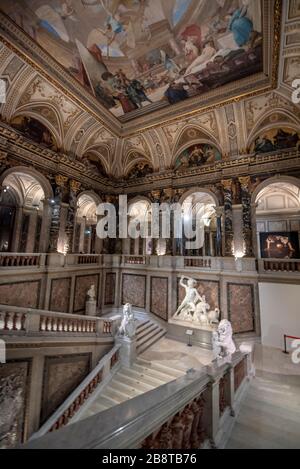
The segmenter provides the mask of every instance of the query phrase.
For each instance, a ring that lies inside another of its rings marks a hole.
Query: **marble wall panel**
[[[98,294],[99,274],[93,274],[87,275],[77,276],[75,282],[74,304],[73,309],[73,313],[83,313],[85,310],[85,305],[87,292],[93,283],[95,285],[96,297],[97,299]]]
[[[90,371],[91,363],[91,353],[84,353],[82,354],[77,354],[57,356],[49,356],[45,357],[45,361],[43,377],[42,402],[40,420],[40,424],[44,423],[50,416],[68,396],[82,381]]]
[[[150,307],[150,311],[162,319],[168,321],[168,278],[164,277],[151,277]]]
[[[30,360],[10,361],[4,364],[0,364],[0,449],[11,448],[23,442],[26,436],[27,405],[29,394],[29,384],[31,364]]]
[[[116,273],[111,272],[107,273],[106,272],[105,283],[104,303],[104,305],[113,305],[115,302],[115,293],[116,277]]]
[[[50,297],[49,310],[67,313],[69,310],[70,295],[71,285],[71,278],[59,278],[57,279],[52,279],[51,284]]]
[[[129,303],[136,307],[145,308],[146,302],[146,275],[130,274],[122,274],[122,304]]]
[[[255,330],[255,321],[254,298],[254,286],[251,284],[243,284],[227,283],[228,318],[231,322],[234,334],[235,333],[251,332]]]
[[[0,303],[14,306],[25,307],[38,308],[39,304],[40,284],[40,279],[35,281],[20,282],[0,284]]]

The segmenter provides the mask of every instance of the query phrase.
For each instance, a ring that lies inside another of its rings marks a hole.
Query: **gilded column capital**
[[[232,180],[230,179],[223,179],[225,180],[221,180],[221,184],[223,188],[223,189],[228,190],[232,190]]]
[[[68,180],[68,177],[60,175],[56,175],[55,177],[55,181],[58,186],[60,187],[64,187],[66,184]]]
[[[250,176],[247,176],[243,177],[239,177],[238,179],[242,189],[246,191],[246,190],[250,190],[249,189],[251,182]]]
[[[70,186],[70,188],[76,195],[80,189],[81,185],[81,183],[75,180],[70,180],[69,184]]]

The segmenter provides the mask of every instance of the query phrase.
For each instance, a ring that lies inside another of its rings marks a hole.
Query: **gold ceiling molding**
[[[51,83],[58,88],[75,103],[94,117],[99,122],[106,127],[111,124],[110,130],[118,137],[129,137],[149,129],[159,127],[164,124],[173,123],[191,116],[196,116],[242,100],[251,97],[267,92],[277,87],[281,32],[282,0],[263,0],[263,10],[264,25],[267,30],[267,38],[264,34],[264,54],[269,55],[264,61],[269,63],[268,70],[249,79],[245,79],[225,85],[221,97],[210,91],[205,99],[212,99],[217,102],[201,104],[201,97],[190,98],[187,103],[181,103],[176,109],[172,108],[167,110],[156,111],[146,116],[122,123],[108,111],[92,96],[56,61],[26,33],[1,11],[0,14],[1,25],[0,30],[0,37],[5,45],[15,53],[20,56]],[[237,96],[233,96],[237,83],[241,83],[244,88]],[[79,91],[74,92],[65,88],[69,85]],[[63,85],[59,80],[57,73],[65,81]],[[258,81],[262,81],[254,91],[253,88]],[[101,109],[103,117],[95,108]],[[48,71],[44,69],[47,61]],[[23,49],[25,42],[27,50]],[[273,17],[273,26],[270,22]],[[196,104],[196,108],[190,109]],[[175,111],[177,116],[173,117]],[[34,58],[34,54],[39,59]],[[273,7],[273,15],[271,10]]]

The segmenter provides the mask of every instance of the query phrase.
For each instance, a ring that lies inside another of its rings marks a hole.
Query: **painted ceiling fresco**
[[[62,65],[108,109],[117,117],[131,118],[172,105],[219,87],[225,84],[251,75],[263,69],[261,0],[63,0],[1,0],[1,9]]]

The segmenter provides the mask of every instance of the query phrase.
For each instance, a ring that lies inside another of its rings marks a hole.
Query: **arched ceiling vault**
[[[132,130],[129,137],[124,123],[119,133],[106,122],[100,123],[92,112],[88,111],[68,93],[56,86],[29,63],[5,45],[0,43],[0,75],[6,82],[6,102],[0,105],[1,119],[7,123],[15,116],[22,114],[37,117],[55,136],[61,151],[70,154],[81,160],[90,151],[96,152],[108,173],[121,178],[139,161],[148,161],[155,171],[163,171],[172,167],[176,155],[189,144],[204,141],[214,144],[221,152],[224,157],[233,157],[245,154],[258,134],[271,128],[289,127],[297,131],[300,127],[300,103],[292,102],[293,82],[299,70],[300,45],[299,41],[300,23],[300,12],[292,6],[296,3],[290,0],[283,3],[281,47],[277,89],[222,106],[218,106],[175,121],[172,116],[162,124],[153,122],[153,126],[143,130]]]

